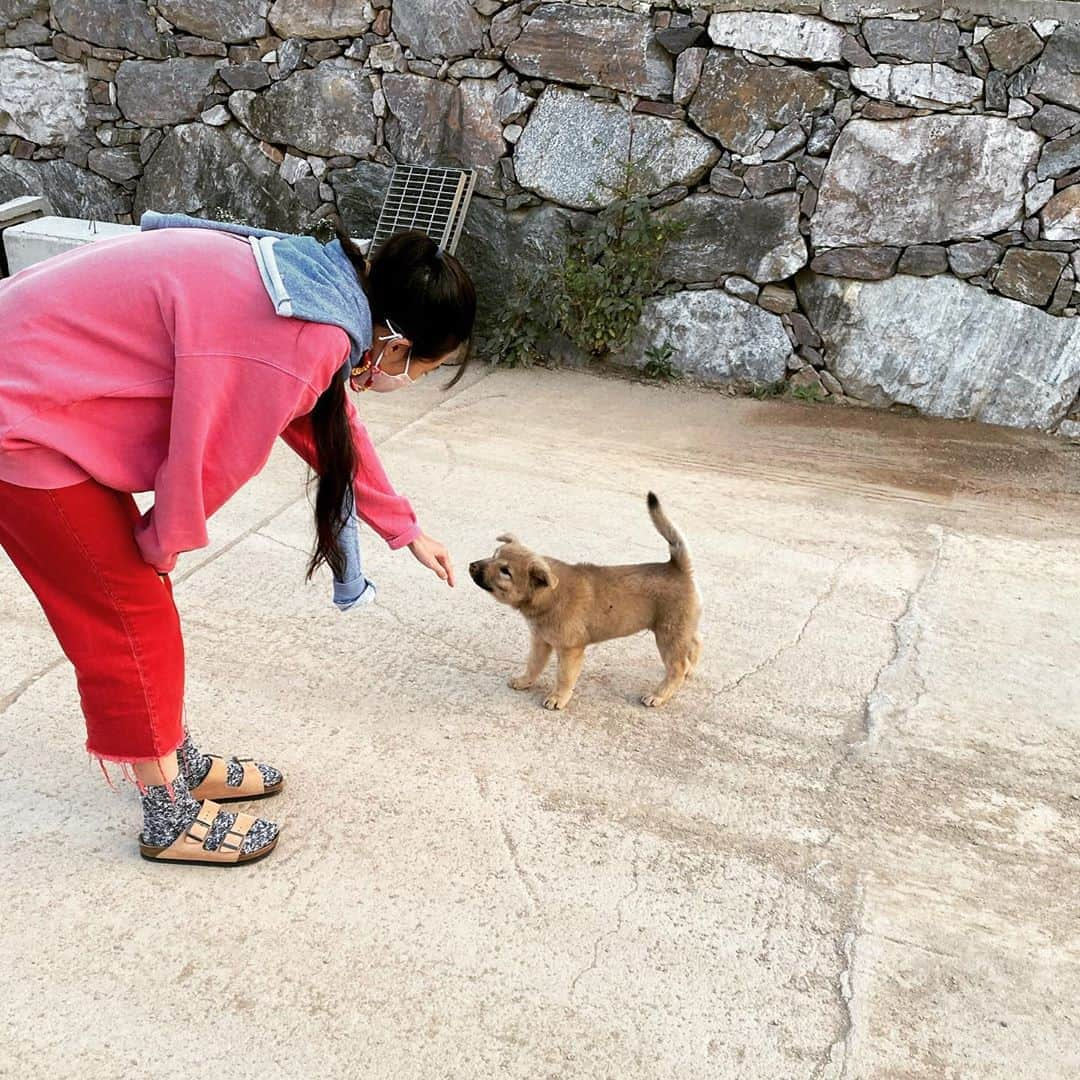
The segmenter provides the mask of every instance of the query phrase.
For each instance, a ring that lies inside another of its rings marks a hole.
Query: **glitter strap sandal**
[[[243,766],[243,778],[239,785],[234,786],[227,783],[229,759],[214,755],[208,755],[211,760],[211,767],[201,782],[190,791],[195,800],[213,799],[220,803],[257,800],[274,795],[281,791],[284,785],[283,779],[272,785],[266,785],[262,774],[252,758],[230,759]]]
[[[142,857],[151,861],[174,863],[191,863],[208,865],[229,866],[255,862],[269,855],[276,848],[277,836],[263,847],[248,853],[241,852],[244,839],[256,820],[252,815],[237,813],[235,821],[215,851],[207,850],[203,845],[221,808],[217,803],[208,800],[203,803],[198,815],[185,832],[167,847],[155,847],[140,843],[140,853]]]

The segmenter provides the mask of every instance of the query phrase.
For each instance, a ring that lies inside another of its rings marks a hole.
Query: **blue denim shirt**
[[[181,227],[214,229],[248,237],[265,288],[278,315],[337,326],[348,334],[351,349],[349,360],[342,371],[342,378],[348,378],[350,368],[359,364],[372,339],[372,319],[367,299],[357,279],[355,268],[337,239],[324,246],[314,238],[185,216],[146,211],[139,220],[141,230]],[[375,585],[365,576],[359,542],[359,522],[352,508],[339,534],[339,544],[345,558],[345,571],[334,579],[333,602],[342,611],[374,601]]]

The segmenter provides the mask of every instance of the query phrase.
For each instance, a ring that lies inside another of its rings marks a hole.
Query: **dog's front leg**
[[[570,700],[581,670],[585,653],[584,648],[562,650],[558,651],[558,669],[557,684],[555,692],[547,697],[543,704],[546,709],[555,710],[564,709]]]
[[[550,658],[553,647],[533,633],[530,650],[525,672],[522,676],[512,677],[508,684],[513,690],[527,690],[533,685],[543,672]]]

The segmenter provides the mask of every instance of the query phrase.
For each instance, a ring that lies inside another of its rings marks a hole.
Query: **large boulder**
[[[817,249],[864,244],[905,245],[991,235],[1014,225],[1022,218],[1026,173],[1034,167],[1042,141],[1036,133],[1022,130],[1005,118],[982,116],[933,116],[891,121],[854,120],[841,131],[826,168],[812,224],[812,242]]]
[[[32,142],[45,145],[65,142],[85,129],[87,121],[86,101],[88,82],[85,70],[81,65],[42,60],[27,49],[0,49],[0,133],[17,135]]]
[[[506,51],[506,62],[528,77],[585,85],[599,85],[647,97],[657,97],[672,92],[674,76],[673,58],[656,42],[650,19],[609,8],[542,3],[526,22],[520,35]]]
[[[737,299],[721,289],[686,291],[646,301],[638,328],[624,355],[625,362],[641,367],[647,362],[649,350],[673,347],[672,363],[679,370],[710,382],[757,385],[777,382],[784,377],[791,345],[779,317],[756,306]]]
[[[375,145],[375,118],[372,108],[373,90],[359,63],[340,59],[326,62],[313,69],[299,71],[262,92],[237,91],[229,99],[230,110],[252,134],[265,141],[294,146],[307,153],[331,156],[345,153],[364,158],[370,155]]]
[[[747,200],[712,194],[694,195],[660,212],[664,219],[681,223],[685,230],[671,242],[661,264],[661,272],[665,279],[687,283],[716,281],[722,274],[738,274],[760,283],[788,278],[807,263],[806,244],[799,230],[799,197],[794,191],[754,200]]]
[[[28,195],[45,195],[58,215],[71,217],[94,218],[103,221],[116,221],[119,215],[127,212],[127,206],[122,192],[101,176],[63,160],[34,161],[5,156],[0,158],[0,202]]]
[[[263,36],[267,33],[267,15],[271,0],[157,0],[157,9],[162,16],[183,31],[216,41],[229,42],[239,42]]]
[[[52,15],[65,34],[104,47],[126,49],[137,55],[153,59],[162,59],[169,55],[170,39],[160,32],[145,0],[53,0],[51,7]]]
[[[135,204],[137,214],[148,209],[175,211],[285,231],[299,231],[305,223],[306,212],[289,186],[279,176],[277,167],[236,124],[221,128],[198,124],[173,127],[149,160],[137,188]]]
[[[454,164],[476,168],[478,191],[499,195],[499,159],[507,152],[495,106],[498,89],[493,80],[465,79],[457,86],[447,82],[417,75],[389,74],[383,77],[382,87],[389,112],[386,124],[386,142],[398,161],[415,164]]]
[[[514,157],[518,182],[548,199],[578,209],[597,209],[612,201],[612,187],[621,181],[629,155],[638,166],[642,190],[652,194],[675,184],[691,185],[698,182],[719,157],[719,151],[710,141],[681,122],[642,114],[629,115],[619,105],[594,100],[581,93],[556,86],[547,88],[534,106]]]
[[[814,62],[840,62],[842,54],[841,50],[846,34],[840,26],[823,19],[808,15],[754,11],[713,14],[709,22],[709,36],[715,45],[761,54]]]
[[[803,273],[796,279],[801,306],[824,341],[826,362],[849,395],[882,407],[901,402],[934,416],[975,419],[994,424],[1049,429],[1062,419],[1080,389],[1080,320],[1057,318],[1025,304],[994,295],[947,275],[923,280],[901,275],[882,282],[858,282]]]
[[[429,59],[440,57],[455,59],[469,55],[483,48],[483,21],[468,0],[396,0],[393,4],[392,27],[399,41],[419,57]]]
[[[338,210],[346,227],[352,236],[360,238],[369,238],[373,236],[393,171],[390,167],[372,161],[361,161],[351,168],[333,170],[326,176],[334,190]]]
[[[1050,38],[1040,59],[1032,91],[1041,97],[1062,105],[1080,108],[1080,22],[1061,25]]]
[[[1076,184],[1061,191],[1049,200],[1042,210],[1043,238],[1050,241],[1080,241],[1080,184]]]
[[[220,61],[212,58],[185,58],[163,61],[123,61],[116,72],[117,104],[127,120],[146,127],[162,127],[196,119],[201,111],[203,101],[210,91],[210,85]]]
[[[741,154],[750,154],[766,131],[779,129],[808,115],[825,111],[833,105],[834,93],[824,77],[791,66],[777,67],[752,64],[735,55],[712,49],[705,60],[697,89],[688,107],[689,116],[701,130],[717,139],[728,149]]]
[[[276,33],[283,38],[298,37],[313,39],[328,39],[359,36],[370,30],[372,19],[372,7],[366,0],[276,0],[270,13],[269,20]]]
[[[955,23],[942,20],[916,21],[905,21],[887,18],[872,18],[861,24],[868,50],[875,55],[886,55],[919,62],[940,62],[958,56],[960,49],[960,32]]]

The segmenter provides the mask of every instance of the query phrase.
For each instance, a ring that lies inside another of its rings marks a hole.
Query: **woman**
[[[284,778],[271,766],[201,754],[183,727],[184,656],[180,625],[169,579],[179,553],[207,545],[206,520],[262,467],[279,435],[318,472],[314,552],[307,573],[326,563],[340,580],[348,560],[338,540],[353,510],[394,549],[407,547],[420,562],[453,586],[453,568],[446,548],[422,532],[407,500],[394,492],[346,393],[346,380],[356,389],[404,389],[468,346],[475,313],[475,291],[462,266],[422,233],[399,234],[386,243],[370,265],[341,229],[333,243],[151,214],[141,233],[76,249],[0,282],[0,543],[37,596],[62,648],[75,667],[90,754],[133,771],[145,811],[140,854],[157,861],[235,865],[264,857],[275,848],[279,829],[272,822],[221,809],[219,804],[277,794]],[[131,493],[153,490],[154,507],[140,516]]]

